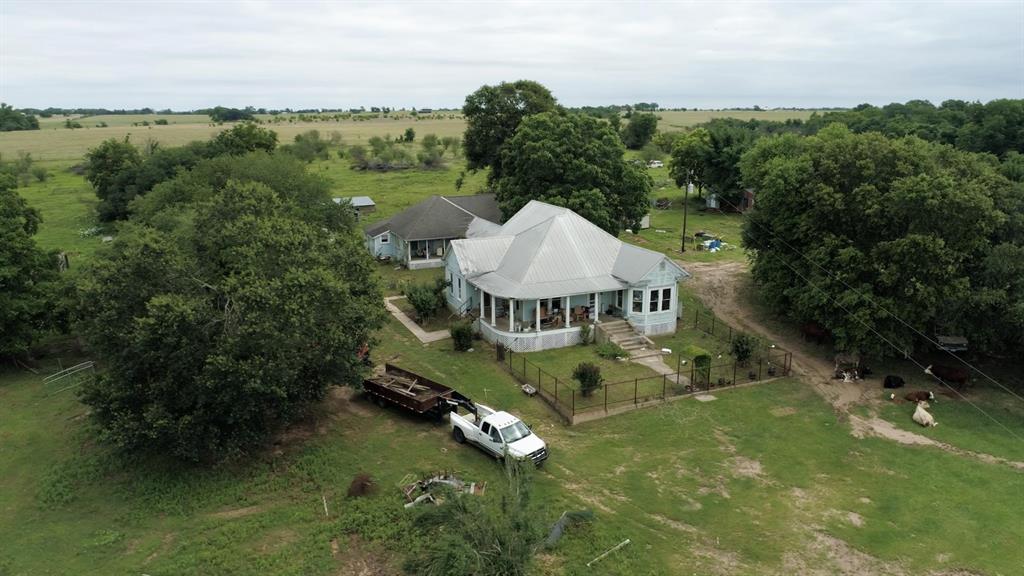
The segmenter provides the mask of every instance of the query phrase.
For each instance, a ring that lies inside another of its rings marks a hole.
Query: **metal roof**
[[[348,200],[351,205],[357,208],[375,206],[374,200],[367,196],[357,196],[353,197],[339,197],[333,198],[333,202],[340,204],[342,200]]]
[[[581,293],[622,289],[640,280],[661,262],[669,262],[678,272],[680,278],[689,277],[688,273],[662,254],[624,243],[571,210],[532,200],[493,235],[452,241],[452,248],[461,272],[475,285],[490,293],[506,298],[539,298]]]
[[[479,194],[481,195],[455,197],[433,196],[384,221],[375,223],[363,229],[367,235],[376,236],[387,230],[406,240],[417,240],[465,237],[474,221],[480,219],[487,220],[500,213],[493,194]],[[473,229],[487,228],[478,223]]]

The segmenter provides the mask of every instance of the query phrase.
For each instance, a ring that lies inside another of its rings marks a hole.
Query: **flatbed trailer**
[[[421,415],[425,415],[440,419],[446,414],[456,410],[460,405],[475,413],[475,406],[470,399],[449,387],[414,373],[386,363],[384,372],[364,379],[363,387],[367,395],[376,403],[382,407],[391,404]]]

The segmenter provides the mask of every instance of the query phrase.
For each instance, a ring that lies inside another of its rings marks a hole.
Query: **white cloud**
[[[653,101],[672,106],[823,106],[896,101],[1024,97],[1024,2],[787,3],[750,2],[621,4],[601,3],[402,3],[222,2],[217,3],[33,2],[6,0],[0,4],[0,98],[17,106],[169,107],[179,109],[224,105],[276,107],[459,106],[466,94],[483,84],[528,77],[546,84],[565,105]]]

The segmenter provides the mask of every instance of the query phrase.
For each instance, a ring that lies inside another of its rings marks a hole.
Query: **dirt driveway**
[[[759,335],[792,353],[794,371],[800,379],[810,385],[827,401],[832,405],[840,422],[849,422],[851,433],[859,438],[869,435],[885,438],[902,444],[933,446],[959,455],[971,457],[990,463],[1002,463],[1024,471],[1024,462],[1009,461],[992,455],[964,450],[919,434],[900,429],[877,416],[875,409],[881,402],[869,387],[853,382],[847,383],[832,378],[835,365],[796,334],[765,325],[739,292],[752,287],[747,264],[742,262],[680,262],[693,276],[692,287],[698,296],[721,319],[734,326]],[[868,406],[871,416],[864,417],[849,413],[853,406]]]

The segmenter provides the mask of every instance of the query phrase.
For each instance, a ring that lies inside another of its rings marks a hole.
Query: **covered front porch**
[[[443,266],[443,258],[449,248],[450,242],[455,238],[441,238],[439,239],[409,240],[405,244],[405,253],[403,254],[406,265],[409,269],[433,268]]]
[[[572,294],[553,297],[525,299],[506,298],[491,294],[477,288],[475,295],[478,301],[477,313],[479,330],[486,340],[492,343],[500,343],[517,352],[534,351],[579,344],[581,324],[590,325],[609,317],[623,317],[622,307],[625,296],[624,290]]]

